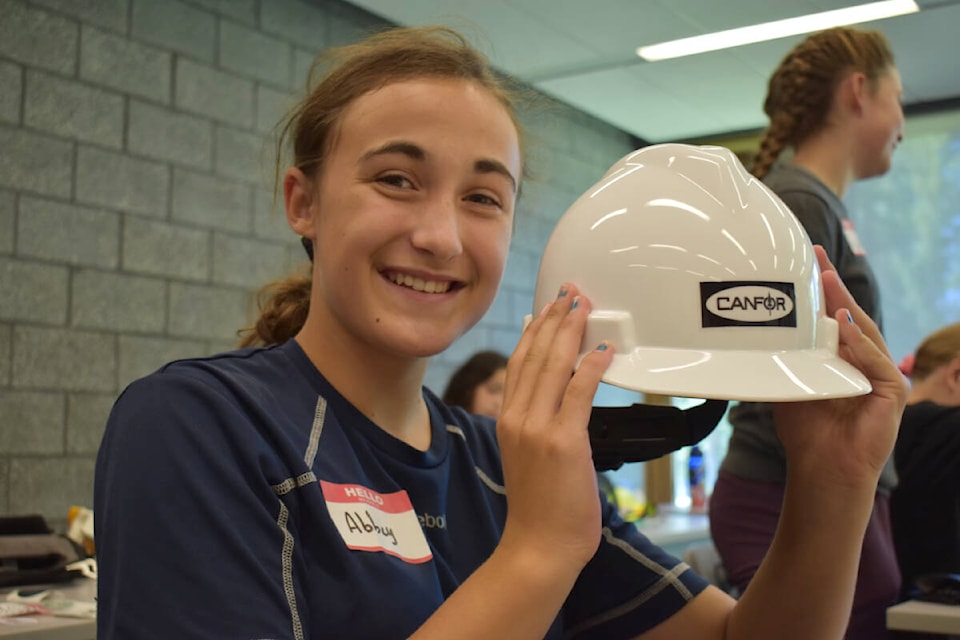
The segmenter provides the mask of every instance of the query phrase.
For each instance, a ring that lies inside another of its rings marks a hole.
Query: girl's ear
[[[291,166],[286,172],[283,181],[283,191],[287,221],[292,230],[303,238],[313,239],[315,234],[313,228],[313,224],[315,211],[313,206],[314,192],[313,182],[299,169]]]
[[[958,397],[960,397],[960,357],[959,355],[945,365],[945,382],[948,386],[949,390]]]
[[[867,77],[863,72],[855,71],[849,74],[841,83],[838,89],[841,102],[859,116],[863,111],[864,104],[871,89],[869,81]]]

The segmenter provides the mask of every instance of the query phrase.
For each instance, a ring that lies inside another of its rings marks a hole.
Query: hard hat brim
[[[602,378],[603,382],[634,391],[671,396],[710,399],[768,402],[785,402],[860,396],[871,392],[872,387],[869,381],[859,370],[826,349],[766,352],[739,350],[714,350],[710,351],[643,347],[624,354],[617,354]]]

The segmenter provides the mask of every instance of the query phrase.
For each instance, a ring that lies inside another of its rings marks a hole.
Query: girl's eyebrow
[[[382,155],[397,153],[405,155],[414,160],[421,161],[426,160],[427,152],[421,147],[414,143],[400,140],[388,142],[378,147],[365,152],[361,157],[359,162],[364,162],[372,158]],[[508,179],[515,194],[517,187],[517,180],[502,162],[494,159],[480,159],[474,162],[474,171],[478,173],[496,173],[502,175]]]

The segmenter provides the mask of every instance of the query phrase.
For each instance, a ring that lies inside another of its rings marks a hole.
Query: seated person
[[[451,377],[442,398],[445,403],[452,406],[461,406],[471,413],[483,415],[496,419],[500,411],[506,374],[507,357],[496,351],[481,351],[476,353],[457,369]]]
[[[904,594],[909,595],[918,577],[927,573],[944,572],[960,573],[960,321],[940,329],[926,338],[913,356],[907,356],[900,368],[910,379],[912,385],[894,452],[894,460],[900,483],[891,496],[891,514],[895,545],[903,579]]]

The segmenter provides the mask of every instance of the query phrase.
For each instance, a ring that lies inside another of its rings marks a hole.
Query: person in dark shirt
[[[843,286],[823,252],[818,253],[827,313],[836,321],[839,353],[871,380],[872,392],[852,398],[792,403],[780,426],[793,467],[778,534],[751,590],[735,601],[620,519],[598,490],[587,427],[595,393],[615,350],[604,340],[580,353],[592,304],[574,282],[564,283],[527,326],[508,364],[503,405],[497,421],[448,406],[422,385],[429,360],[471,329],[492,306],[506,263],[525,164],[518,114],[501,78],[462,36],[446,28],[395,29],[350,46],[293,111],[279,142],[294,155],[281,183],[287,221],[311,254],[310,276],[281,281],[266,298],[245,349],[172,363],[128,386],[111,412],[97,459],[94,503],[98,564],[98,639],[103,640],[194,640],[362,638],[465,639],[802,639],[838,637],[849,615],[858,558],[880,468],[892,449],[907,389],[877,329]]]
[[[920,575],[937,572],[960,573],[960,322],[942,328],[925,338],[914,353],[901,363],[901,369],[911,380],[911,388],[894,451],[894,460],[899,482],[891,497],[891,514],[895,545],[902,575],[904,593],[908,595]]]

